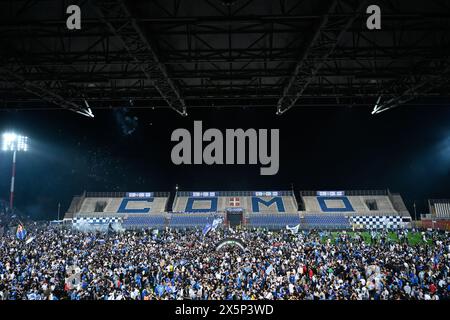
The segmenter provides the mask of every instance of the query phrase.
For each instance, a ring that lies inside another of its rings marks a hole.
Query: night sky
[[[420,214],[427,211],[427,198],[450,198],[450,107],[402,107],[374,116],[370,114],[370,108],[295,108],[280,117],[274,115],[276,109],[190,109],[187,119],[168,109],[145,110],[133,109],[97,110],[93,120],[68,111],[1,111],[0,116],[0,127],[2,131],[12,130],[29,136],[31,151],[17,155],[16,207],[36,219],[55,219],[57,214],[57,203],[61,202],[61,213],[65,212],[73,195],[88,191],[174,191],[176,183],[183,190],[213,191],[217,190],[287,190],[294,184],[296,190],[388,189],[402,194],[411,212],[415,200]],[[170,154],[175,142],[170,141],[171,132],[177,128],[186,128],[193,134],[193,120],[202,120],[204,131],[208,128],[280,128],[280,169],[276,176],[259,176],[260,165],[190,165],[176,166],[171,163]],[[0,198],[8,200],[12,154],[0,153]]]

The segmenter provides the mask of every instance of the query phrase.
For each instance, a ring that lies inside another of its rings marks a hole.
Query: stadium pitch
[[[424,238],[422,232],[411,232],[406,235],[407,239],[407,243],[410,245],[418,245],[427,244],[432,245],[432,240]],[[354,238],[359,236],[368,244],[372,243],[372,236],[369,231],[358,232],[354,232],[350,231],[351,232],[344,232],[350,237]],[[399,239],[398,234],[394,232],[387,232],[386,239],[388,242],[399,243],[406,240]],[[325,236],[321,238],[323,243],[328,239],[334,241],[340,237],[343,234],[339,232],[330,232],[330,234]],[[377,235],[373,237],[373,238],[379,241],[381,236]]]

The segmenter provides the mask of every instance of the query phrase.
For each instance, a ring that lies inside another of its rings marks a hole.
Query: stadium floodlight
[[[2,145],[2,150],[5,151],[28,151],[28,137],[9,132],[3,134]]]
[[[2,140],[2,151],[8,152],[9,151],[13,151],[11,184],[10,193],[10,201],[9,205],[11,211],[13,211],[14,189],[15,178],[16,166],[16,156],[17,152],[28,151],[29,146],[28,145],[28,137],[11,132],[3,133]]]

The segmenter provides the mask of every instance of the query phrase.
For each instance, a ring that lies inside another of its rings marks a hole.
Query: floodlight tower
[[[12,167],[11,183],[10,192],[10,200],[9,202],[10,210],[13,211],[14,191],[15,178],[16,168],[16,158],[17,152],[25,151],[24,152],[28,151],[28,137],[16,134],[17,133],[8,132],[3,134],[2,139],[2,151],[6,152],[11,151],[13,152]]]

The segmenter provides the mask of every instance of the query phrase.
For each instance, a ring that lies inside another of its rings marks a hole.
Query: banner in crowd
[[[292,232],[292,234],[297,234],[300,226],[299,224],[293,227],[288,226],[290,225],[286,225],[286,229]]]
[[[243,251],[245,251],[245,245],[243,241],[239,239],[235,238],[226,238],[218,243],[216,247],[216,251],[217,251],[226,246],[235,246],[239,248]]]
[[[208,232],[213,231],[223,222],[223,219],[221,218],[217,218],[213,220],[212,224],[208,223],[209,224],[206,224],[202,231],[203,236],[205,236]]]

